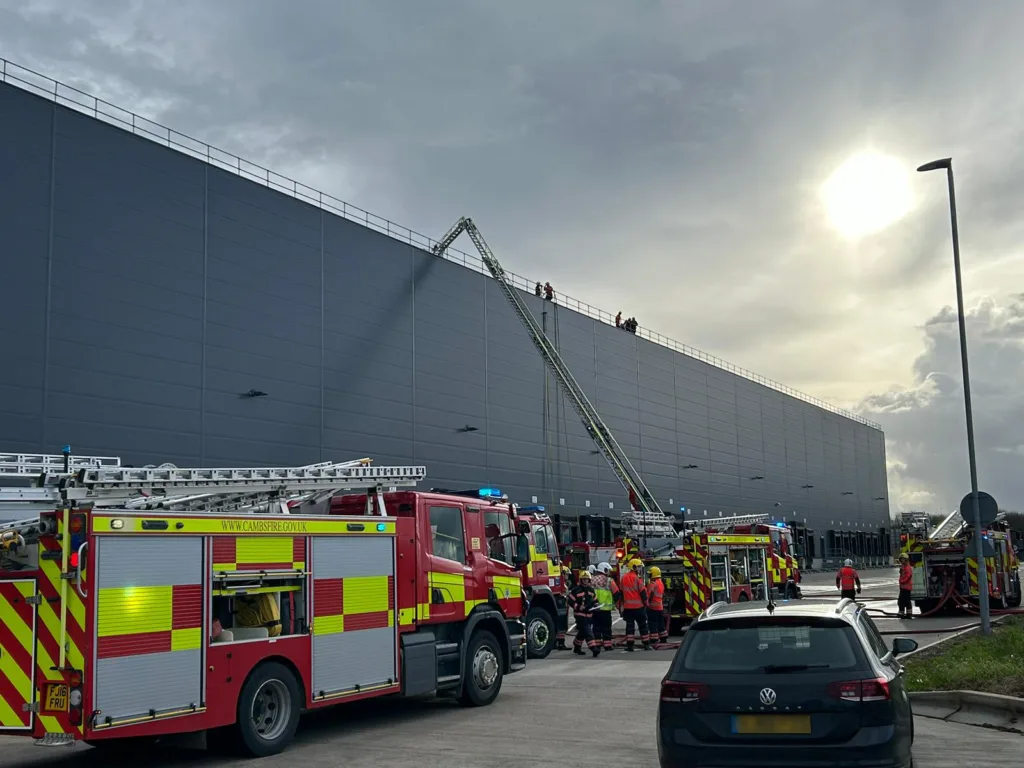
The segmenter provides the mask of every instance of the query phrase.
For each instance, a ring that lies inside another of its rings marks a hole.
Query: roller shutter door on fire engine
[[[397,681],[397,652],[395,610],[394,541],[392,537],[361,536],[357,537],[325,537],[312,539],[313,600],[313,699],[354,691],[357,686],[362,690],[389,685]]]
[[[97,542],[97,594],[95,708],[101,711],[99,722],[114,722],[153,713],[169,713],[202,705],[203,540],[198,537],[131,537],[100,537]]]

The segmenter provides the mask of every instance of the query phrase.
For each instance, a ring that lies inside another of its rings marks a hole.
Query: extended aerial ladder
[[[686,528],[699,533],[709,530],[724,529],[736,526],[747,525],[766,524],[769,520],[769,515],[762,513],[753,513],[755,514],[737,515],[726,517],[709,518],[691,522],[687,521]]]
[[[964,531],[967,525],[960,512],[959,509],[954,509],[928,536],[929,539],[950,539],[959,537]]]
[[[377,513],[384,515],[383,493],[386,487],[414,486],[426,476],[424,466],[373,466],[369,458],[337,463],[325,462],[297,467],[264,468],[179,468],[172,465],[140,468],[122,467],[118,457],[71,457],[69,449],[62,455],[34,456],[0,453],[0,480],[27,480],[13,487],[6,483],[0,489],[0,512],[37,513],[36,516],[0,523],[0,548],[5,549],[27,545],[49,532],[38,513],[84,505],[132,510],[160,510],[190,512],[287,514],[325,512],[331,497],[342,490],[367,489],[367,513],[373,513],[373,498],[377,499]]]
[[[580,417],[587,431],[629,495],[632,511],[622,515],[622,522],[627,535],[636,538],[678,538],[669,516],[664,513],[576,380],[556,349],[508,277],[472,220],[462,216],[451,229],[430,250],[440,257],[464,231],[473,242],[488,270],[499,286],[567,398]]]

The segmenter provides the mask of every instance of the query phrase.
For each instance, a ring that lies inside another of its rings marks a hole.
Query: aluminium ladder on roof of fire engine
[[[955,509],[929,534],[929,538],[934,539],[948,539],[955,538],[961,535],[967,526],[966,522],[961,515],[959,509]]]
[[[702,532],[708,529],[722,528],[726,528],[734,526],[759,524],[767,522],[769,518],[768,514],[760,513],[744,515],[737,515],[725,517],[710,518],[689,522],[687,522],[686,527],[697,532]]]
[[[615,439],[534,316],[513,285],[473,221],[467,217],[461,217],[451,229],[431,249],[434,254],[440,256],[450,247],[462,232],[466,232],[473,242],[489,272],[496,281],[570,402],[581,418],[585,427],[623,486],[630,494],[631,504],[640,507],[634,512],[647,513],[641,516],[623,514],[623,524],[638,526],[641,536],[677,536],[670,518],[663,512],[624,452]]]
[[[414,486],[425,477],[425,466],[372,466],[369,458],[339,463],[324,462],[300,467],[264,468],[179,468],[172,466],[127,468],[109,463],[103,466],[87,460],[71,466],[71,472],[46,472],[35,476],[31,487],[0,488],[0,510],[47,511],[73,504],[141,511],[148,510],[225,513],[262,512],[290,513],[290,505],[306,505],[328,499],[339,491],[357,488],[367,488],[367,511],[372,513],[372,496],[378,499],[378,513],[384,515],[383,487]],[[43,532],[38,517],[0,523],[0,537],[36,538]]]

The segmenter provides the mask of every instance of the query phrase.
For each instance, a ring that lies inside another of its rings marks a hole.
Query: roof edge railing
[[[0,57],[0,81],[49,99],[56,103],[92,117],[303,201],[429,252],[436,240],[256,164],[138,115],[78,89]],[[825,410],[879,430],[881,425],[856,414],[640,326],[637,332],[639,337]],[[614,315],[561,293],[560,305],[608,325],[614,325]],[[480,258],[450,247],[442,257],[490,277]],[[507,271],[509,278],[517,288],[532,294],[535,282]]]

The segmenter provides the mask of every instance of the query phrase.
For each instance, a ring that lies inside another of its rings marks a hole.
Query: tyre
[[[503,659],[501,647],[496,637],[488,630],[478,630],[471,637],[466,651],[463,672],[463,692],[459,699],[460,703],[466,706],[485,706],[492,703],[500,691],[503,679]]]
[[[297,728],[302,702],[300,686],[292,672],[284,665],[274,662],[268,662],[256,668],[245,683],[239,697],[235,729],[237,751],[249,757],[264,757],[280,753],[292,739]]]
[[[547,657],[554,648],[556,635],[554,619],[546,609],[534,607],[528,611],[526,619],[527,649],[529,659],[542,659]]]

